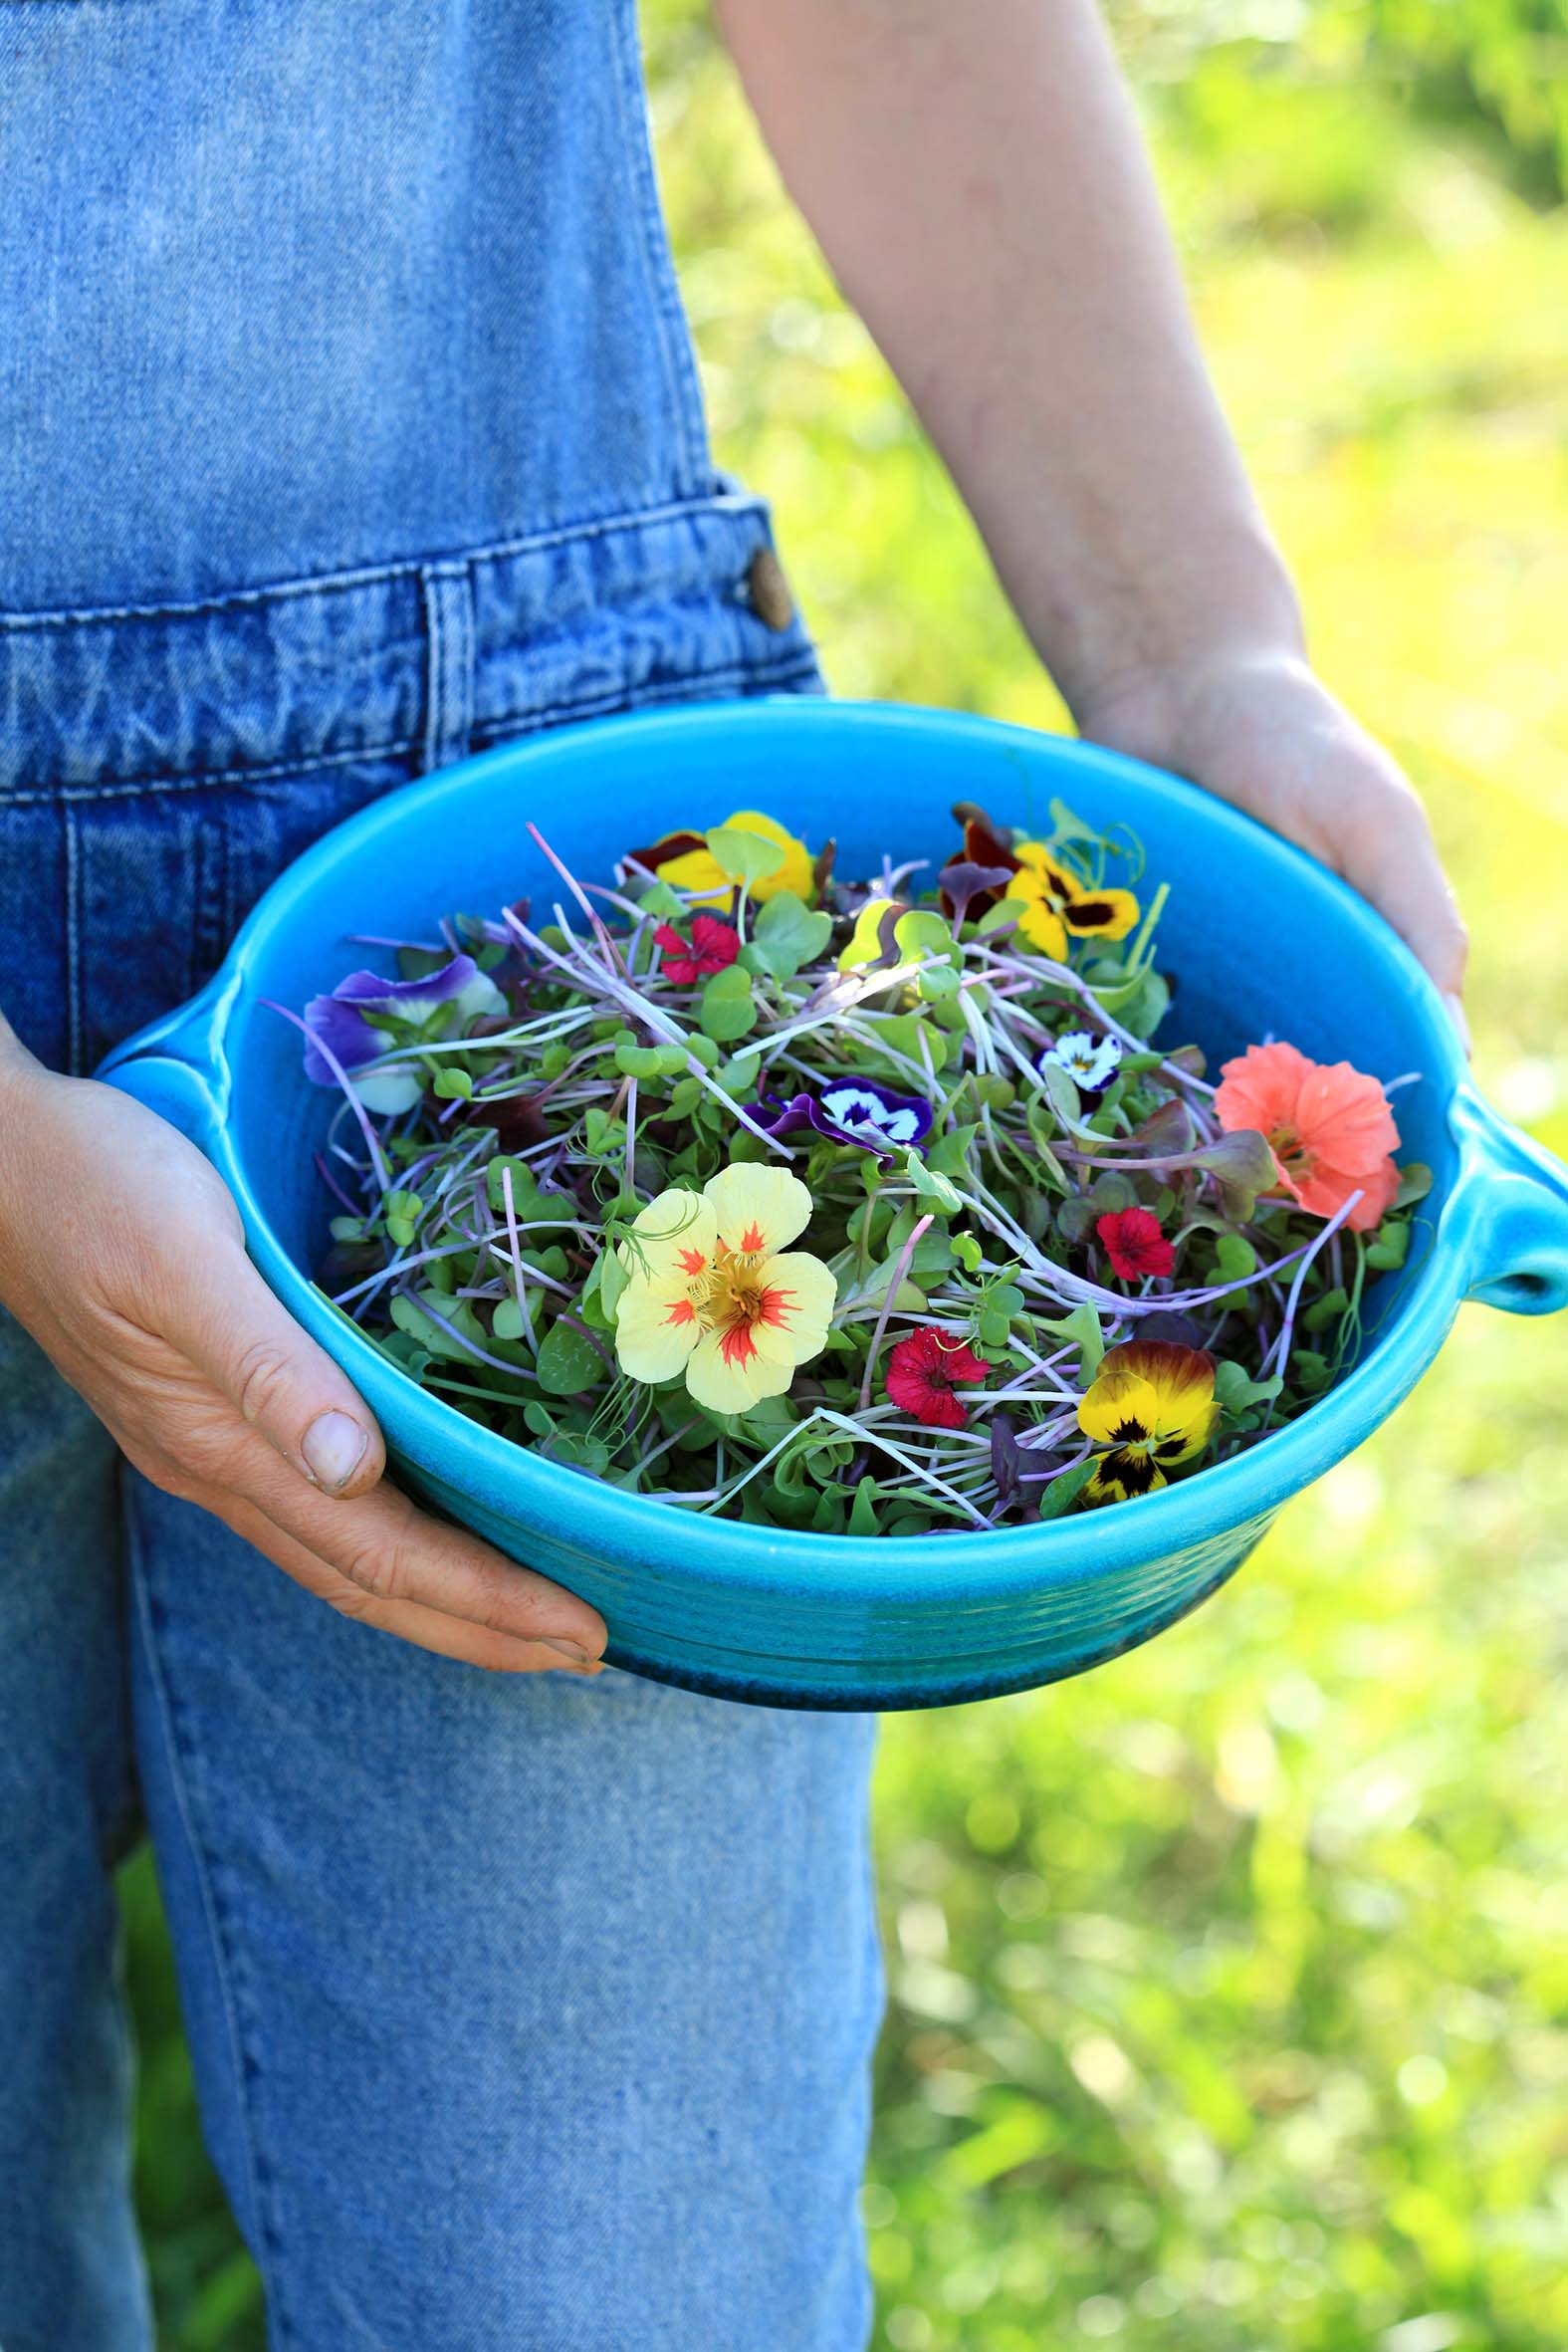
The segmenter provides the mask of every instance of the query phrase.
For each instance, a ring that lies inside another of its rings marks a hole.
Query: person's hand
[[[1424,805],[1391,756],[1336,701],[1297,653],[1286,652],[1216,659],[1164,674],[1136,675],[1116,682],[1076,714],[1084,738],[1174,770],[1254,817],[1337,871],[1386,916],[1432,975],[1468,1050],[1468,1036],[1461,1001],[1467,945],[1465,929],[1436,848]]]
[[[595,1610],[467,1533],[428,1518],[381,1478],[385,1453],[373,1418],[343,1373],[284,1311],[246,1258],[238,1212],[217,1173],[172,1127],[113,1087],[48,1073],[11,1044],[0,1023],[0,1296],[107,1425],[131,1463],[160,1488],[206,1508],[306,1588],[343,1613],[451,1658],[502,1671],[565,1668],[595,1674],[606,1631]]]

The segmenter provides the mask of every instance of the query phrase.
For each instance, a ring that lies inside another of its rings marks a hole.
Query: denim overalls
[[[125,1473],[101,1427],[0,1313],[0,2340],[5,2352],[146,2352],[152,2339],[126,2185],[129,2052],[116,1986],[111,1870],[146,1813],[158,1851],[209,2142],[265,2281],[274,2352],[849,2352],[869,2325],[855,2207],[879,1990],[865,1845],[866,1723],[727,1706],[622,1676],[493,1678],[348,1623],[210,1520]],[[254,897],[316,833],[414,774],[520,732],[642,704],[817,685],[813,653],[781,586],[763,507],[714,475],[651,173],[631,0],[0,0],[0,1004],[43,1059],[77,1070],[204,980]]]

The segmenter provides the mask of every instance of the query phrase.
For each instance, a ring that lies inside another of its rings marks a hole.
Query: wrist
[[[1295,707],[1322,694],[1299,633],[1270,637],[1258,634],[1220,639],[1173,661],[1128,668],[1097,686],[1072,714],[1083,740],[1181,771],[1200,758],[1223,714],[1240,707]]]
[[[1294,582],[1259,517],[1234,517],[1230,528],[1209,520],[1184,549],[1177,542],[1135,580],[1108,570],[1095,579],[1095,565],[1078,568],[1074,584],[1075,611],[1070,624],[1052,632],[1046,656],[1079,730],[1089,735],[1102,715],[1139,704],[1181,705],[1212,678],[1306,666],[1304,625]]]

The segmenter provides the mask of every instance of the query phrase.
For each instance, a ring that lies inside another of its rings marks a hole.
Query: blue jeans
[[[867,1722],[734,1707],[622,1676],[490,1678],[335,1616],[213,1521],[126,1472],[98,1422],[0,1313],[0,2342],[7,2352],[147,2352],[152,2336],[128,2191],[128,2035],[116,1982],[112,1870],[146,1820],[157,1852],[208,2139],[265,2283],[274,2352],[852,2352],[869,2325],[856,2206],[880,1989],[867,1856]],[[0,1002],[43,1059],[78,1070],[203,981],[256,894],[319,831],[422,769],[522,731],[652,701],[815,686],[811,645],[770,583],[767,513],[713,474],[651,186],[629,1],[336,0],[0,2]]]

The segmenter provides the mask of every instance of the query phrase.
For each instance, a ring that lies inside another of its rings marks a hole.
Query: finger
[[[354,1499],[330,1498],[310,1490],[254,1433],[244,1433],[224,1467],[224,1491],[260,1511],[278,1531],[300,1545],[370,1599],[387,1606],[408,1604],[518,1639],[566,1643],[591,1659],[600,1655],[607,1635],[599,1612],[535,1571],[515,1563],[466,1529],[429,1518],[390,1483]]]
[[[1462,991],[1468,947],[1466,930],[1452,886],[1444,869],[1424,811],[1414,799],[1404,808],[1397,802],[1388,822],[1370,841],[1360,829],[1347,847],[1346,877],[1378,906],[1427,969],[1442,993],[1457,998]]]
[[[219,1517],[305,1588],[345,1615],[438,1654],[496,1672],[571,1671],[589,1678],[603,1671],[600,1660],[542,1639],[526,1639],[499,1628],[473,1623],[416,1601],[379,1598],[342,1574],[284,1531],[254,1506],[235,1498],[219,1498]]]
[[[197,1251],[183,1272],[177,1294],[169,1301],[162,1330],[286,1462],[312,1486],[331,1497],[361,1497],[375,1486],[385,1467],[384,1447],[374,1418],[340,1367],[290,1317],[238,1246],[226,1242]]]
[[[413,1601],[383,1600],[350,1579],[279,1527],[255,1503],[186,1475],[176,1464],[144,1446],[127,1449],[135,1466],[161,1488],[207,1510],[308,1591],[345,1615],[436,1654],[495,1672],[572,1671],[589,1678],[602,1671],[601,1662],[578,1651],[575,1645],[558,1647],[544,1638],[526,1639],[500,1628],[476,1624]]]

